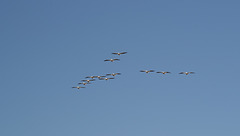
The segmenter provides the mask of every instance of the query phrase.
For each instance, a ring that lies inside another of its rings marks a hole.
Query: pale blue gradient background
[[[240,136],[240,94],[239,73],[240,65],[239,61],[240,55],[240,2],[236,0],[201,0],[135,1],[87,1],[74,0],[70,1],[56,0],[0,0],[0,60],[1,64],[0,79],[0,136],[7,136]],[[111,81],[98,81],[81,90],[71,88],[86,76],[95,75],[101,75],[110,72],[122,72],[121,76]],[[126,55],[120,56],[121,62],[107,63],[102,60],[112,57],[111,52],[115,51],[129,51]],[[150,69],[172,71],[169,75],[139,73],[143,69]],[[196,71],[194,75],[186,76],[176,74],[182,71]]]

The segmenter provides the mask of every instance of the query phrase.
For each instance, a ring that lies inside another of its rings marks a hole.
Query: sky
[[[0,63],[0,135],[7,136],[127,136],[229,136],[240,136],[240,98],[239,72],[240,66],[239,60],[240,42],[239,38],[240,30],[240,2],[236,0],[181,0],[171,0],[167,1],[159,0],[151,0],[147,1],[139,0],[103,0],[99,1],[89,0],[0,0]],[[120,71],[121,75],[110,81],[94,81],[83,89],[72,89],[87,76],[102,75]],[[170,71],[172,74],[142,73],[138,71],[152,69],[158,71]],[[188,76],[177,74],[183,71],[193,71],[196,73]],[[120,56],[112,55],[111,52],[121,52],[127,50],[127,54]],[[104,59],[119,58],[119,62],[104,62]]]

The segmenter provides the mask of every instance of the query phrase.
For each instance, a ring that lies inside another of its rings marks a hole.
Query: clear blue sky
[[[155,0],[149,1],[115,1],[59,0],[0,0],[0,63],[0,136],[7,136],[240,136],[240,98],[239,72],[240,66],[240,42],[239,38],[240,30],[240,2],[236,0],[180,0],[159,1]],[[121,72],[122,76],[110,81],[97,81],[81,90],[71,89],[86,76],[95,75],[101,75],[111,72]],[[128,51],[126,55],[120,57],[121,61],[114,63],[105,62],[102,60],[114,57],[111,53],[116,51]],[[139,73],[143,69],[149,69],[171,71],[172,73],[167,75]],[[177,74],[182,71],[196,71],[194,75],[186,76]]]

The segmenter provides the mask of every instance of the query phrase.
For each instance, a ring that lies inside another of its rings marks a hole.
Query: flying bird
[[[113,78],[100,78],[100,80],[106,80],[106,81],[110,79],[115,79]]]
[[[154,72],[154,70],[142,70],[139,72],[146,72],[144,73]]]
[[[88,76],[84,78],[92,78],[92,79],[96,77],[94,76]]]
[[[183,74],[187,75],[190,74],[194,74],[196,72],[181,72],[178,74]]]
[[[84,88],[86,87],[82,87],[78,86],[76,87],[71,87],[74,88],[78,88],[76,89]]]
[[[90,84],[92,83],[86,82],[82,82],[77,84],[84,84],[82,85]]]
[[[103,77],[107,77],[105,76],[93,76],[99,79]]]
[[[117,60],[120,61],[120,59],[107,59],[103,61],[109,61],[113,62]]]
[[[155,73],[162,73],[163,74],[170,73],[172,72],[165,71],[162,71],[158,72]]]
[[[90,83],[88,82],[92,81],[95,81],[95,79],[90,79],[92,80],[82,80],[82,81]]]
[[[111,53],[113,54],[118,55],[126,54],[128,52],[119,52],[115,53]]]
[[[121,73],[113,73],[111,74],[105,74],[108,76],[113,75],[111,76],[121,75]]]

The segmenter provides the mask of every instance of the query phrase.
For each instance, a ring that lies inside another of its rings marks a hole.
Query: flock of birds
[[[150,73],[151,72],[156,72],[153,70],[141,70],[140,72]],[[186,74],[184,75],[194,74],[194,72],[181,72],[178,74]],[[172,72],[164,71],[160,71],[155,73],[160,73],[165,74],[170,73]]]
[[[83,81],[77,84],[82,85],[83,85],[92,84],[89,82],[96,81],[95,79],[103,80],[107,80],[105,81],[112,79],[114,79],[115,76],[120,75],[122,74],[120,73],[113,73],[109,74],[106,74],[102,76],[89,76],[85,77],[86,79],[80,81]],[[126,52],[116,52],[118,53],[113,53],[111,54],[117,55],[119,56],[128,53]],[[120,61],[120,59],[106,59],[104,60],[105,62],[108,61],[112,62],[116,61]],[[84,88],[86,87],[81,86],[77,86],[75,87],[71,87],[74,88],[78,88],[76,89]]]
[[[95,79],[103,80],[107,80],[105,81],[112,79],[114,79],[115,76],[120,75],[122,74],[120,73],[113,73],[109,74],[106,74],[102,76],[89,76],[85,77],[85,79],[80,81],[83,81],[77,84],[81,85],[85,85],[84,86],[88,84],[91,84],[92,81],[96,81]],[[105,62],[108,61],[112,62],[116,61],[120,61],[120,59],[106,59],[104,60]],[[140,72],[150,73],[151,72],[155,72],[155,70],[140,70]],[[111,54],[118,55],[118,56],[128,53],[126,52],[118,52],[116,53],[117,52]],[[167,74],[172,72],[166,71],[159,71],[155,73]],[[181,72],[178,74],[186,74],[184,75],[194,74],[194,72]],[[78,89],[82,88],[86,88],[82,86],[74,86],[76,87],[71,87],[74,88]]]

